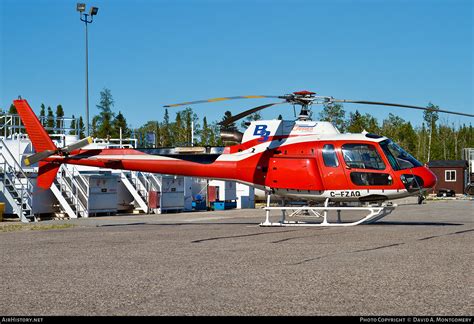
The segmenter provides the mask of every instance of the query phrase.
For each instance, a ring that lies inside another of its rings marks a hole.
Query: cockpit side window
[[[325,166],[330,167],[338,167],[339,164],[338,161],[334,147],[334,145],[330,144],[325,144],[323,147],[322,154]]]
[[[349,167],[354,168],[366,169],[379,170],[384,170],[386,167],[383,161],[374,146],[369,144],[360,144],[346,144],[342,145],[342,151],[345,162]]]

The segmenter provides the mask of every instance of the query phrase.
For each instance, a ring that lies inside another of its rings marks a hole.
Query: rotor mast
[[[301,109],[298,116],[298,120],[303,121],[311,120],[311,112],[310,107],[315,99],[315,95],[316,93],[304,90],[305,91],[300,91],[280,97],[285,100],[295,105],[300,105]]]

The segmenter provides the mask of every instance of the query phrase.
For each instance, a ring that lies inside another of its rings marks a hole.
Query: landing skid
[[[342,227],[353,226],[361,224],[370,224],[390,214],[394,210],[397,205],[386,205],[362,207],[329,207],[329,197],[325,201],[324,206],[318,207],[309,206],[295,207],[270,207],[270,195],[267,196],[267,206],[264,208],[266,212],[266,220],[259,226],[266,227],[306,226],[323,227]],[[369,212],[368,215],[357,221],[344,223],[341,220],[341,211],[357,211],[359,210],[364,210]],[[323,218],[321,223],[305,221],[290,221],[286,220],[286,211],[292,211],[287,217],[301,216],[305,212],[305,217],[314,218]],[[282,213],[281,218],[279,222],[273,223],[270,220],[270,212],[273,210],[280,210]],[[337,211],[337,223],[328,223],[328,211]]]

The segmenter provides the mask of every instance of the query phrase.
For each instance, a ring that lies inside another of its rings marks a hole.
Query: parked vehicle
[[[451,189],[439,189],[437,195],[437,197],[455,197],[455,191]]]

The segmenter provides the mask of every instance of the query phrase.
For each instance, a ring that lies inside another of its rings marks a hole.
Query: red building
[[[465,190],[468,183],[467,174],[468,165],[467,161],[463,160],[435,160],[428,162],[428,166],[432,172],[436,175],[438,181],[432,193],[437,193],[441,190],[453,190],[457,194],[463,194]]]

